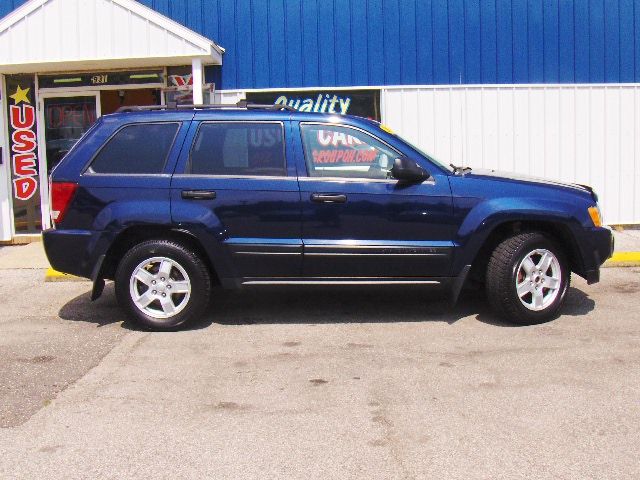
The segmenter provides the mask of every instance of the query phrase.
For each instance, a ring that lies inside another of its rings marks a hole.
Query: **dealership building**
[[[640,0],[278,0],[0,0],[0,242],[29,241],[50,225],[47,174],[97,118],[123,106],[192,103],[196,104],[249,102],[289,104],[299,110],[356,114],[379,120],[443,162],[482,168],[512,171],[550,179],[592,185],[600,197],[607,224],[640,224]]]

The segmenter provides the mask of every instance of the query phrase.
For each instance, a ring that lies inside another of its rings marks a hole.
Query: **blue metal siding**
[[[0,0],[0,17],[3,17],[9,13],[16,8],[25,3],[25,0]]]
[[[139,0],[145,4],[215,41],[226,49],[223,61],[221,89],[244,88],[422,84],[595,83],[640,82],[640,0]],[[24,0],[0,0],[0,17],[22,4]]]

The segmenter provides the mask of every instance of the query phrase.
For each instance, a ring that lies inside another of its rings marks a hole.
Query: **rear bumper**
[[[91,258],[90,252],[94,251],[95,239],[93,232],[81,230],[58,230],[50,229],[43,232],[43,241],[45,252],[52,267],[56,270],[65,273],[87,278],[91,278],[95,263]]]

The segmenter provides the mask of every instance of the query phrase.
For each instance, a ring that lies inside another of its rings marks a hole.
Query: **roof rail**
[[[143,111],[170,110],[211,109],[253,109],[274,110],[278,111],[282,110],[294,112],[298,110],[288,105],[272,104],[259,104],[249,103],[245,100],[241,100],[236,104],[212,104],[208,105],[200,104],[190,104],[178,105],[174,102],[164,105],[138,106],[124,106],[117,109],[116,113],[134,112]]]
[[[263,104],[249,103],[245,100],[239,100],[236,105],[238,108],[255,109],[275,110],[277,111],[282,110],[294,112],[297,112],[297,110],[289,105],[275,104]]]

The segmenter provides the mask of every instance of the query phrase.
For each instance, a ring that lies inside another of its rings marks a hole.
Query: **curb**
[[[611,258],[604,263],[603,267],[629,267],[640,266],[640,252],[615,252]]]
[[[46,270],[45,277],[45,282],[71,282],[88,281],[88,279],[83,278],[72,275],[67,274],[57,271],[50,267]]]

